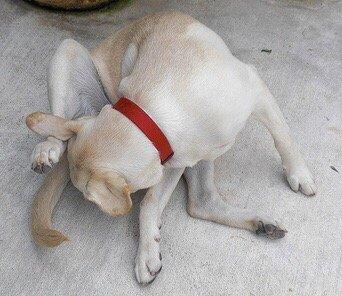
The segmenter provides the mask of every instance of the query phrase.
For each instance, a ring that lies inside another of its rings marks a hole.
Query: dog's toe
[[[287,180],[292,190],[296,192],[299,191],[308,196],[312,196],[315,195],[317,191],[317,187],[314,180],[312,175],[306,166],[302,166],[304,167],[300,167],[290,170],[287,174]]]
[[[43,164],[35,162],[34,164],[33,162],[31,167],[33,171],[34,170],[36,173],[41,174],[46,173],[50,170],[48,169],[52,166],[50,166]]]
[[[48,170],[52,165],[52,164],[49,159],[49,156],[48,151],[45,151],[41,149],[35,149],[35,151],[33,153],[32,160],[32,164],[31,166],[33,170],[37,173],[43,174],[41,173],[46,173]]]
[[[63,145],[58,142],[55,142],[48,140],[37,144],[33,151],[31,155],[31,167],[36,173],[40,173],[40,174],[48,172],[49,170],[53,165],[53,164],[58,162],[60,157],[63,152]]]
[[[161,256],[156,254],[155,256],[151,256],[151,254],[147,254],[139,253],[136,259],[135,272],[137,280],[140,284],[145,285],[152,283],[161,270],[162,269]]]

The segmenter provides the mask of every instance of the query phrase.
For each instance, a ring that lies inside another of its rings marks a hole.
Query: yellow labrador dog
[[[45,167],[54,165],[35,197],[32,215],[32,232],[36,243],[46,246],[56,246],[68,238],[51,227],[51,213],[70,176],[73,184],[84,194],[85,198],[95,203],[105,212],[113,216],[124,215],[130,211],[132,204],[130,194],[140,189],[149,188],[140,206],[140,237],[135,269],[137,280],[141,283],[149,283],[155,278],[162,266],[159,245],[160,239],[161,215],[180,177],[184,174],[188,187],[189,199],[187,209],[190,216],[249,230],[273,239],[283,237],[286,231],[273,219],[265,215],[232,207],[222,200],[215,187],[213,177],[213,160],[227,151],[233,144],[236,136],[251,114],[264,124],[274,138],[275,145],[280,155],[289,185],[295,191],[299,190],[308,195],[315,194],[316,188],[313,178],[290,134],[289,129],[273,96],[258,75],[254,67],[243,63],[233,56],[221,38],[205,26],[189,16],[175,12],[149,15],[132,23],[107,39],[91,52],[73,40],[65,40],[56,51],[49,68],[49,97],[52,114],[37,112],[28,116],[26,121],[29,129],[47,138],[44,142],[38,144],[32,153],[32,165],[34,170],[43,171]],[[160,157],[161,152],[152,138],[128,116],[113,106],[123,98],[134,104],[145,116],[142,121],[150,119],[166,139],[174,154],[165,164]]]

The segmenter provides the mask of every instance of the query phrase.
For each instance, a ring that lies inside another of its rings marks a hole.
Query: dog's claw
[[[261,221],[259,221],[259,226],[255,233],[258,235],[265,236],[270,239],[279,239],[284,237],[287,232],[286,230],[281,228],[278,226],[271,224],[265,224]]]
[[[140,282],[141,285],[145,287],[151,284],[155,281],[156,277],[155,275],[149,282]]]
[[[31,165],[31,169],[37,173],[40,174],[47,173],[50,169],[54,163],[49,159],[48,160],[46,163],[40,162],[35,162]]]
[[[151,271],[148,266],[147,264],[147,268],[149,271],[150,275],[155,277],[158,273],[159,275],[159,273],[162,269],[162,264],[160,267],[157,271]]]
[[[31,167],[35,172],[40,174],[47,173],[52,166],[59,161],[59,159],[63,152],[64,152],[65,146],[62,141],[55,139],[53,140],[49,139],[37,144],[32,153],[31,158]]]
[[[42,167],[38,165],[34,166],[35,165],[31,165],[31,169],[35,172],[39,174],[42,174],[43,172]]]

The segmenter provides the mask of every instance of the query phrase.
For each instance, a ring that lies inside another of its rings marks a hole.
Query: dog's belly
[[[171,136],[170,141],[174,151],[174,156],[168,161],[167,165],[171,167],[191,167],[201,160],[213,160],[228,151],[232,147],[235,142],[236,137],[243,127],[248,117],[247,113],[244,118],[235,118],[239,121],[232,124],[227,120],[221,122],[221,127],[215,130],[207,130],[208,126],[202,126],[202,128],[194,129],[189,126],[180,134],[177,141],[174,136]]]
[[[182,153],[180,151],[176,151],[173,157],[168,161],[166,165],[170,167],[191,167],[201,160],[214,160],[218,157],[226,152],[231,148],[235,141],[235,138],[225,144],[211,147],[207,146],[203,149],[200,147],[197,147],[197,149],[190,149]]]

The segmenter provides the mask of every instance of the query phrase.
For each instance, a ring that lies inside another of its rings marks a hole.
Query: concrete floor
[[[132,1],[128,7],[114,8],[95,13],[65,14],[45,11],[20,1],[0,0],[0,136],[1,190],[0,213],[0,295],[267,295],[342,295],[342,132],[335,127],[342,126],[341,59],[342,6],[340,1],[223,1],[168,1],[164,0]],[[116,219],[105,216],[96,206],[83,200],[81,194],[70,185],[64,193],[55,213],[54,225],[70,237],[71,241],[55,249],[42,249],[35,246],[28,232],[28,220],[32,198],[44,178],[30,170],[29,156],[39,137],[28,131],[24,123],[25,115],[37,110],[48,110],[46,79],[47,64],[59,43],[66,38],[73,38],[89,48],[94,47],[112,31],[147,13],[170,9],[177,9],[191,14],[220,34],[236,56],[246,62],[254,64],[275,95],[302,150],[317,180],[319,192],[313,199],[291,191],[284,180],[280,161],[269,135],[263,127],[251,121],[240,135],[234,148],[216,161],[216,181],[220,192],[232,205],[266,212],[283,222],[288,231],[286,238],[275,242],[262,239],[248,232],[190,218],[185,211],[186,190],[184,181],[180,182],[164,214],[162,236],[163,270],[153,284],[147,287],[140,287],[135,280],[133,270],[138,238],[138,205],[143,194],[136,194],[134,209],[130,215]],[[271,53],[261,52],[262,49],[272,49]]]

